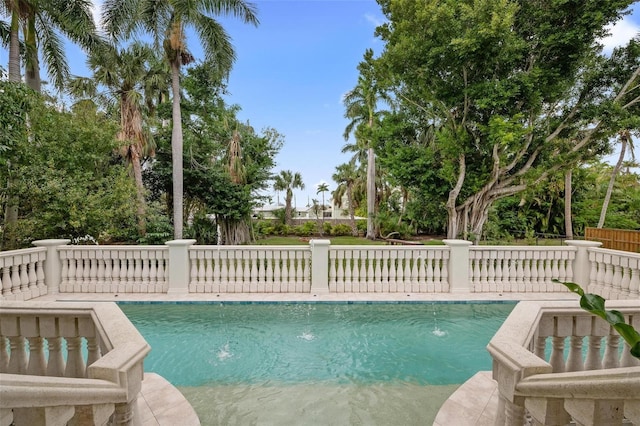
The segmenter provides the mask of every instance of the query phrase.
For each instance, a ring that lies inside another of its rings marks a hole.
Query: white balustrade
[[[311,252],[308,246],[201,246],[193,245],[189,250],[190,272],[189,292],[198,293],[266,293],[309,292],[311,288],[311,269],[310,264]]]
[[[97,293],[165,293],[168,289],[168,248],[163,246],[61,246],[59,250],[59,255],[62,262],[60,288],[60,292]]]
[[[44,262],[46,258],[46,248],[30,248],[14,251],[0,252],[0,300],[27,300],[38,297],[47,293],[47,288],[44,281]]]
[[[588,292],[598,293],[606,299],[640,299],[640,254],[599,248],[594,248],[589,251],[589,260],[591,265]]]
[[[143,376],[143,360],[150,348],[119,308],[113,303],[94,304],[66,302],[62,303],[50,302],[31,302],[3,302],[0,308],[0,419],[3,425],[8,424],[40,426],[70,424],[130,425],[141,424],[134,411]]]
[[[493,377],[498,382],[499,402],[496,425],[532,424],[541,425],[574,424],[611,425],[640,424],[640,361],[630,355],[629,348],[607,322],[581,309],[577,301],[567,302],[520,302],[506,320],[489,344],[488,349],[493,358]],[[614,301],[608,309],[618,309],[624,316],[627,323],[640,330],[640,308],[635,301]]]
[[[495,293],[512,292],[526,293],[533,292],[539,293],[564,291],[562,285],[555,283],[551,280],[569,281],[573,280],[573,262],[576,250],[574,247],[505,246],[504,246],[473,246],[469,248],[470,276],[471,292],[491,292]]]
[[[429,246],[420,247],[412,246],[334,246],[329,248],[329,291],[341,293],[348,292],[392,292],[436,293],[449,292],[449,251],[447,247]]]
[[[321,294],[326,292],[359,293],[387,292],[392,293],[463,293],[467,292],[524,293],[567,292],[565,288],[552,280],[577,282],[590,292],[597,293],[608,299],[640,299],[640,254],[597,248],[598,243],[583,241],[567,241],[568,247],[508,246],[473,246],[465,240],[444,240],[445,246],[331,246],[329,240],[312,240],[309,246],[197,246],[194,240],[167,241],[167,246],[68,246],[68,240],[43,240],[33,243],[44,247],[0,253],[0,300],[26,300],[43,294],[56,292],[111,293],[129,292],[134,293],[275,293],[288,292]]]

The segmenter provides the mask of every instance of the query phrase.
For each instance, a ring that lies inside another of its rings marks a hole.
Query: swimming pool
[[[509,303],[383,303],[365,304],[303,303],[287,304],[263,303],[241,304],[218,303],[214,304],[121,304],[121,308],[153,348],[145,362],[145,370],[160,374],[180,389],[195,407],[204,425],[223,424],[390,424],[402,419],[403,424],[426,424],[448,394],[478,371],[491,369],[491,358],[484,348],[516,304]]]

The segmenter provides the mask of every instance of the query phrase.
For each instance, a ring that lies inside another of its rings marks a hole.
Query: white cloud
[[[373,14],[368,13],[364,15],[364,16],[367,21],[377,27],[385,23],[385,20],[373,15]]]
[[[623,19],[608,27],[609,35],[600,41],[604,47],[604,53],[610,53],[616,47],[626,45],[628,41],[640,33],[640,26],[632,21],[632,20],[629,16],[625,16]]]

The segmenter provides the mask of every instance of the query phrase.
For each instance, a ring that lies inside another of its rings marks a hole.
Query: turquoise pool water
[[[122,304],[121,308],[153,348],[145,361],[145,370],[158,373],[177,386],[225,386],[265,384],[293,385],[306,384],[371,386],[381,383],[421,385],[449,385],[462,383],[478,371],[491,369],[491,359],[485,347],[515,305],[498,303],[336,304]]]

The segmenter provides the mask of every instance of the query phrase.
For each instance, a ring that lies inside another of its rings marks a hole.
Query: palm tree
[[[292,209],[293,189],[299,189],[303,190],[305,187],[301,176],[299,172],[293,172],[289,170],[284,170],[274,177],[274,183],[273,187],[275,191],[286,191],[285,204],[285,224],[291,224],[292,216]]]
[[[10,39],[9,72],[11,81],[20,81],[19,27],[23,29],[25,68],[25,80],[28,86],[37,91],[41,91],[39,48],[47,66],[48,73],[56,88],[62,89],[69,75],[69,70],[64,53],[63,43],[61,35],[78,44],[86,50],[91,51],[103,43],[97,33],[90,9],[91,3],[85,0],[47,1],[28,0],[4,0],[0,5],[0,13],[10,17]]]
[[[318,194],[322,193],[322,222],[324,225],[324,218],[325,202],[325,198],[324,193],[329,191],[329,189],[328,184],[323,182],[323,183],[317,185],[317,190],[316,194]]]
[[[137,211],[139,232],[143,236],[146,232],[145,212],[146,206],[142,176],[142,158],[153,156],[154,147],[149,132],[145,130],[145,110],[148,105],[148,99],[156,95],[147,91],[148,82],[163,78],[156,75],[159,69],[151,67],[155,62],[155,51],[149,46],[138,41],[120,50],[113,46],[106,46],[101,49],[97,49],[90,53],[87,64],[93,72],[93,79],[79,77],[72,79],[69,85],[69,91],[73,94],[79,94],[92,97],[98,96],[97,85],[102,85],[106,87],[109,93],[109,98],[116,98],[119,106],[120,124],[120,130],[117,136],[121,144],[120,154],[131,167],[132,174],[137,190],[137,198],[138,202]]]
[[[187,47],[186,28],[193,28],[203,46],[205,60],[216,65],[223,74],[228,74],[235,59],[235,54],[228,35],[224,29],[211,15],[232,15],[240,18],[246,23],[258,25],[255,6],[242,0],[111,0],[104,3],[103,20],[106,31],[116,37],[122,35],[126,37],[139,30],[152,34],[157,46],[162,39],[166,60],[171,67],[172,107],[172,135],[171,139],[172,151],[173,206],[174,238],[181,239],[183,234],[183,139],[180,104],[180,68],[194,61]]]
[[[336,171],[332,176],[333,180],[339,185],[333,193],[333,197],[334,205],[338,207],[342,207],[342,196],[346,193],[347,197],[350,221],[353,235],[357,235],[357,229],[355,221],[355,203],[353,193],[353,189],[359,177],[355,163],[353,160],[347,163],[336,166]]]
[[[345,117],[351,120],[345,129],[344,137],[347,141],[351,133],[355,132],[356,140],[361,143],[356,146],[366,147],[367,153],[367,232],[366,237],[372,240],[376,238],[374,224],[376,192],[375,179],[376,175],[375,154],[371,138],[374,126],[380,113],[376,111],[378,102],[383,101],[388,101],[388,97],[380,91],[374,72],[373,61],[373,53],[371,49],[367,49],[364,56],[364,61],[358,66],[360,73],[356,87],[346,94],[343,100],[346,109]]]

